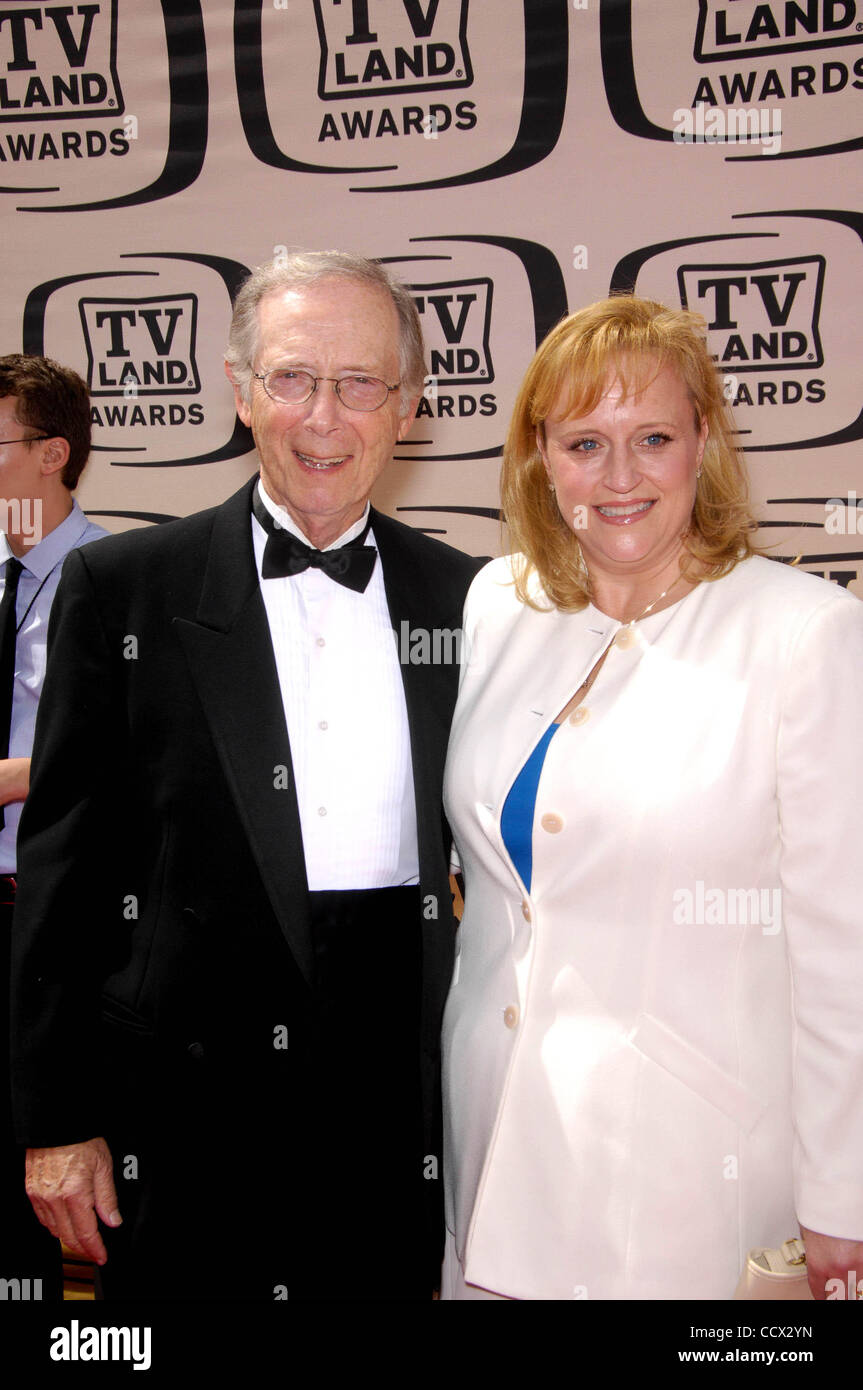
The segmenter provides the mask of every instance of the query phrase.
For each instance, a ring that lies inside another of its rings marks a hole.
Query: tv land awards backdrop
[[[3,351],[44,352],[80,369],[92,388],[95,449],[79,497],[86,510],[114,530],[155,524],[224,499],[256,468],[249,435],[236,419],[222,361],[232,294],[250,267],[290,246],[345,247],[387,260],[413,289],[428,341],[430,374],[418,421],[375,493],[378,506],[473,553],[499,553],[498,478],[502,442],[517,385],[537,343],[562,314],[622,286],[702,312],[747,453],[765,543],[863,596],[863,510],[856,512],[863,426],[862,0],[214,0],[0,0],[0,189],[4,202]]]

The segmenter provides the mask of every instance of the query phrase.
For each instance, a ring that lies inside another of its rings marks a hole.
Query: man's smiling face
[[[348,409],[340,400],[331,381],[321,381],[312,396],[301,405],[286,405],[269,398],[260,379],[252,378],[248,403],[234,387],[238,416],[252,430],[261,464],[262,479],[269,495],[285,509],[314,545],[323,548],[339,537],[362,513],[375,481],[391,457],[395,443],[406,435],[412,424],[417,402],[411,402],[406,414],[400,416],[401,394],[396,389],[379,409],[367,412]],[[274,291],[263,298],[258,307],[259,341],[254,370],[261,375],[275,368],[296,368],[317,377],[339,378],[357,373],[378,377],[390,386],[399,380],[399,324],[395,307],[384,290],[341,276],[334,276],[307,287]]]

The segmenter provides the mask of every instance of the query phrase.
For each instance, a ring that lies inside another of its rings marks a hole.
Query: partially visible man
[[[10,1110],[9,1044],[9,956],[17,871],[16,838],[22,806],[27,794],[36,713],[45,673],[48,618],[67,552],[107,534],[102,528],[88,521],[73,496],[90,451],[90,403],[86,385],[75,372],[41,356],[16,354],[0,357],[0,566],[4,571],[4,590],[0,608],[0,937],[0,1193],[0,1274],[21,1297],[62,1298],[62,1264],[58,1244],[36,1222],[24,1189],[24,1153],[14,1142]]]
[[[412,424],[425,373],[419,320],[410,294],[377,263],[337,252],[300,254],[259,268],[238,294],[226,362],[238,413],[254,434],[262,473],[221,506],[181,521],[113,539],[79,557],[63,576],[23,836],[24,889],[16,918],[20,990],[20,1129],[29,1144],[29,1188],[40,1219],[74,1248],[102,1263],[105,1296],[274,1299],[429,1298],[440,1250],[439,1027],[452,964],[454,926],[448,880],[449,835],[441,808],[442,767],[457,681],[458,638],[463,598],[479,563],[369,508],[370,490]],[[428,634],[432,664],[400,664],[396,641],[406,628]]]

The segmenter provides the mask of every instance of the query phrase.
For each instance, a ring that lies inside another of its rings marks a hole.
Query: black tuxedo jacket
[[[15,1095],[19,1139],[31,1146],[55,1146],[114,1132],[127,1111],[141,1135],[196,1112],[203,1085],[210,1097],[201,1113],[267,1135],[267,1111],[282,1106],[283,1081],[308,1014],[313,967],[303,849],[287,731],[250,535],[251,482],[220,507],[159,527],[104,540],[68,556],[52,614],[48,671],[39,710],[30,792],[19,829],[19,899],[15,911]],[[449,833],[441,809],[442,772],[458,674],[456,664],[403,664],[417,813],[422,900],[422,1019],[419,1064],[429,1153],[437,1153],[435,1116],[440,1020],[452,966],[453,920],[448,880]],[[373,510],[372,519],[394,628],[459,629],[465,592],[480,563]],[[279,1029],[288,1030],[288,1047],[273,1045]]]

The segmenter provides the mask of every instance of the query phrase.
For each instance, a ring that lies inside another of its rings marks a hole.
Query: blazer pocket
[[[765,1104],[684,1039],[654,1017],[643,1013],[637,1020],[629,1039],[633,1047],[645,1057],[659,1066],[692,1091],[734,1121],[744,1133],[750,1133],[765,1109]]]

